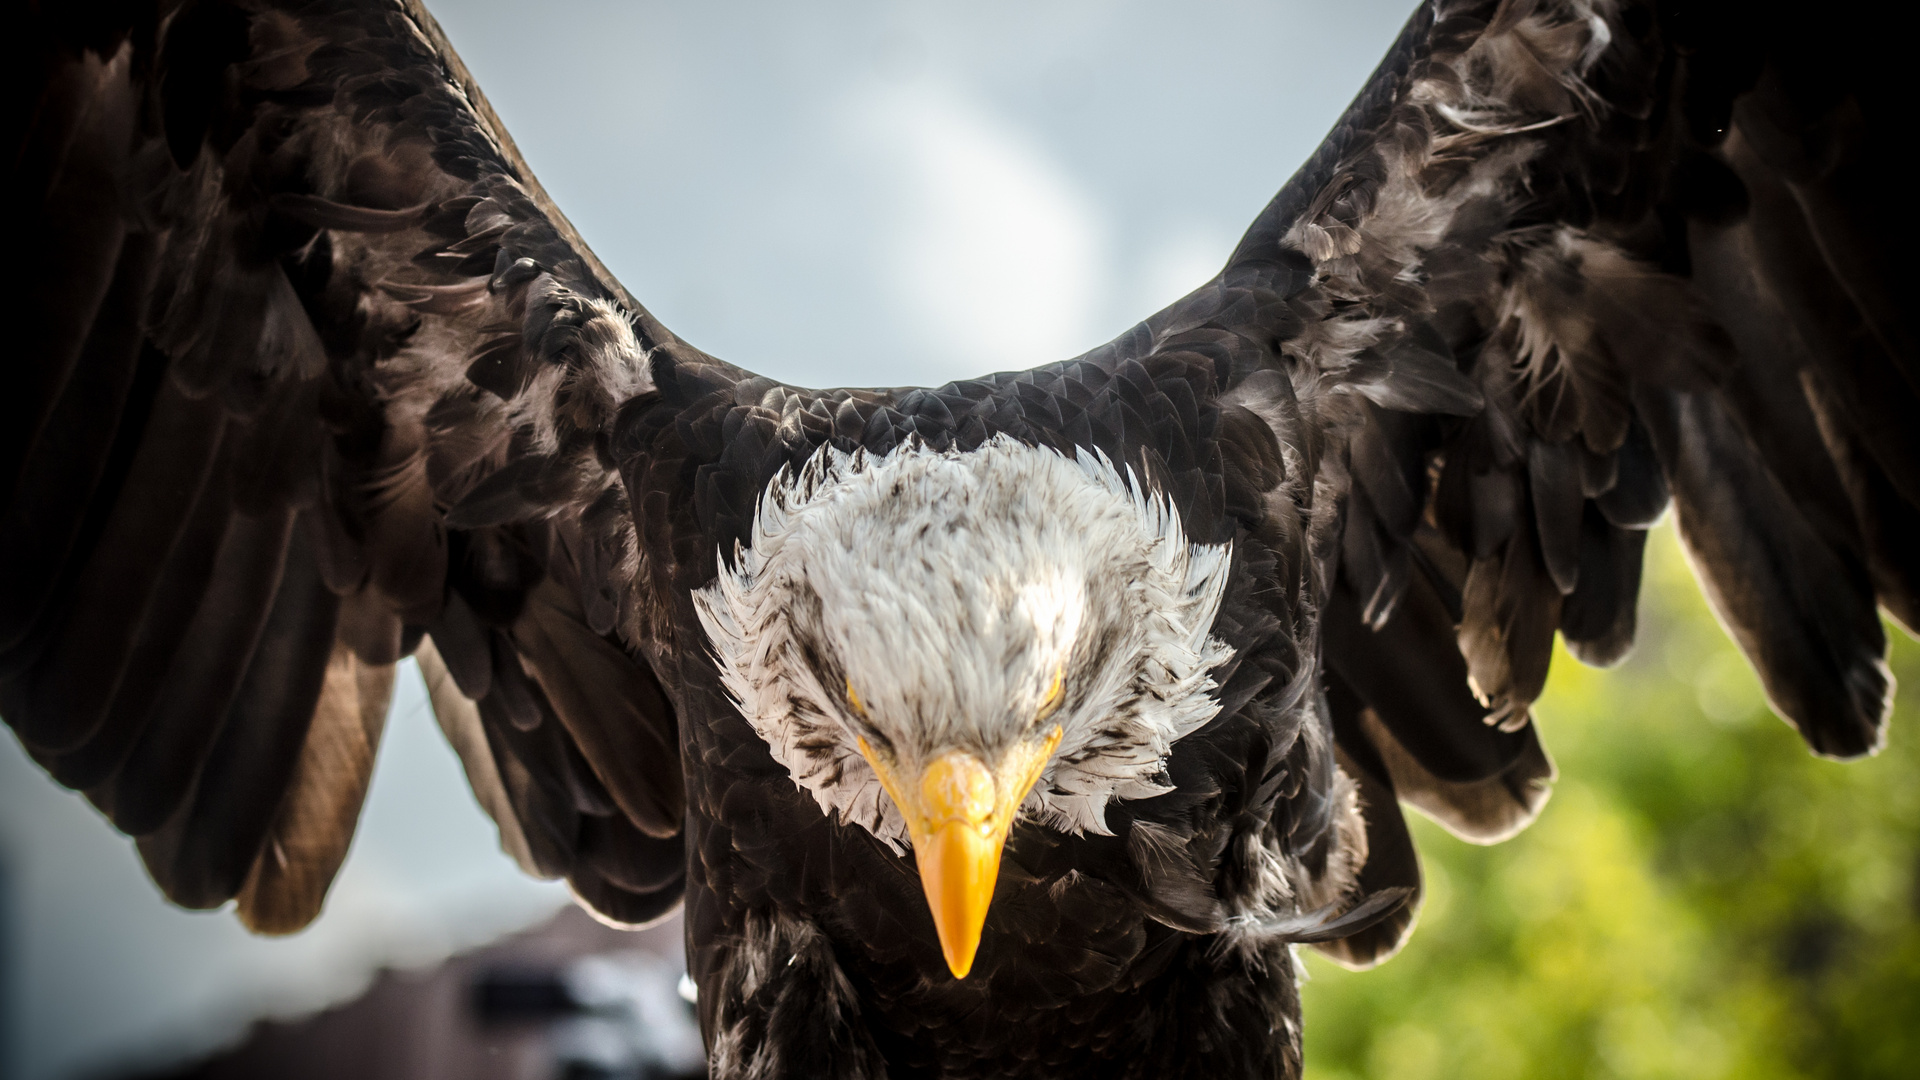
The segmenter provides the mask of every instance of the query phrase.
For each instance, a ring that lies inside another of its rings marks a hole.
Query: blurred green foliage
[[[1560,654],[1535,715],[1562,774],[1551,800],[1532,828],[1505,844],[1476,848],[1408,810],[1423,858],[1427,892],[1416,932],[1402,953],[1372,972],[1350,973],[1308,951],[1304,1010],[1309,1080],[1472,1078],[1912,1078],[1920,1075],[1920,648],[1890,623],[1893,670],[1904,686],[1885,751],[1871,760],[1840,764],[1815,758],[1767,708],[1757,680],[1708,612],[1667,524],[1649,543],[1638,648],[1620,668],[1602,673]]]

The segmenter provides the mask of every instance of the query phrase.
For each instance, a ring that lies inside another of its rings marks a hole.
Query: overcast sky
[[[429,1],[548,191],[627,288],[682,337],[739,365],[802,385],[929,383],[1063,358],[1099,344],[1212,275],[1255,213],[1308,154],[1390,43],[1411,2],[1242,2],[686,3]],[[531,921],[565,900],[560,887],[524,880],[500,854],[409,674],[402,682],[359,836],[323,917],[306,933],[284,941],[249,938],[227,913],[184,913],[163,904],[130,849],[79,797],[56,789],[6,737],[0,737],[0,904],[7,917],[2,1075],[48,1080],[109,1061],[180,1055],[235,1035],[257,1014],[292,1015],[355,991],[380,964],[417,964]]]

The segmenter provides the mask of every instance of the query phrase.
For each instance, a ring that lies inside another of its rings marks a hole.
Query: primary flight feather
[[[1645,532],[1670,506],[1707,595],[1784,716],[1818,753],[1847,758],[1879,747],[1892,694],[1880,611],[1913,628],[1920,612],[1920,363],[1896,268],[1916,237],[1897,156],[1912,137],[1889,44],[1843,18],[1736,5],[1540,0],[1422,5],[1330,136],[1265,209],[1217,277],[1103,348],[1061,363],[929,388],[806,390],[752,375],[678,340],[615,282],[543,193],[433,21],[413,0],[12,5],[7,123],[18,248],[37,258],[15,295],[16,354],[0,432],[0,711],[33,757],[129,833],[166,896],[284,934],[314,919],[354,831],[399,658],[418,656],[438,718],[510,855],[615,923],[646,923],[686,901],[690,960],[714,1076],[1299,1075],[1298,942],[1359,966],[1390,956],[1413,926],[1421,877],[1398,801],[1480,842],[1508,837],[1540,811],[1555,771],[1530,722],[1556,631],[1585,662],[1612,664],[1631,646]],[[1278,104],[1230,101],[1253,122]]]

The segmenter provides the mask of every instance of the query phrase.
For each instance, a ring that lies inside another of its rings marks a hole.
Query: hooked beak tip
[[[916,842],[922,884],[946,963],[956,979],[965,978],[972,968],[995,887],[1005,830],[986,830],[967,822],[951,821]]]

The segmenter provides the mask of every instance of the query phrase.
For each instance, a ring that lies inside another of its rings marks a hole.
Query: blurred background
[[[663,3],[443,0],[429,3],[545,185],[618,277],[668,325],[707,351],[800,385],[932,383],[1084,352],[1212,275],[1255,213],[1312,149],[1384,52],[1411,3],[1381,2]],[[1767,710],[1755,679],[1713,622],[1665,525],[1651,541],[1638,651],[1615,672],[1595,673],[1562,656],[1536,715],[1564,777],[1538,824],[1505,846],[1473,848],[1418,820],[1429,894],[1411,945],[1381,970],[1354,974],[1307,955],[1307,1047],[1311,1077],[1908,1077],[1920,1074],[1920,749],[1910,691],[1882,756],[1848,766],[1815,760]],[[294,1054],[326,1076],[316,1045],[364,1047],[335,1075],[667,1076],[684,1067],[676,927],[622,936],[578,915],[559,886],[524,879],[501,853],[409,671],[402,679],[358,837],[321,920],[292,939],[251,939],[227,913],[184,913],[161,902],[128,843],[0,737],[0,1076],[24,1079],[259,1075],[260,1053]],[[425,1046],[430,1039],[470,1056],[369,1067],[375,1046]],[[1920,688],[1920,647],[1895,630],[1895,673]]]

